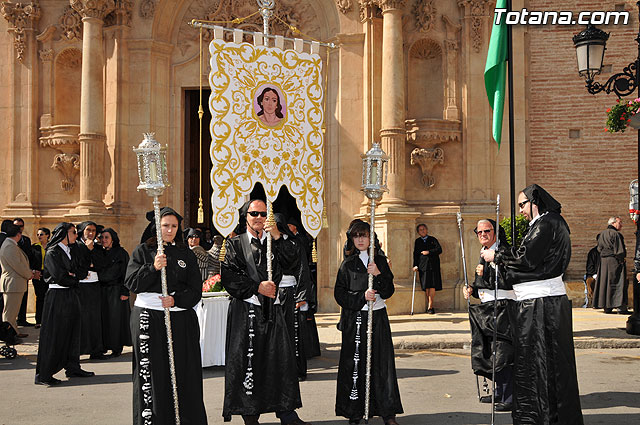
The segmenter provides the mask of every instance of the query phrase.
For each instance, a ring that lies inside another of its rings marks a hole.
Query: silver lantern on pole
[[[133,149],[137,157],[137,164],[140,183],[137,188],[138,191],[145,190],[148,196],[153,197],[153,202],[156,230],[157,244],[157,254],[164,254],[160,218],[159,197],[170,184],[167,175],[166,146],[162,146],[155,138],[155,133],[144,133],[144,139],[138,146]],[[164,314],[167,338],[170,369],[176,425],[180,425],[180,420],[174,356],[170,312],[169,307],[164,307]],[[161,273],[162,297],[168,297],[166,268],[162,267]]]
[[[375,210],[376,202],[382,198],[384,192],[388,191],[387,186],[387,164],[389,160],[389,156],[381,149],[380,144],[374,142],[372,148],[366,153],[361,155],[362,159],[362,185],[361,189],[370,201],[370,234],[369,257],[370,262],[374,261],[375,249]],[[373,308],[373,301],[368,301],[367,322],[367,346],[366,369],[365,394],[365,409],[364,418],[366,423],[368,423],[370,408],[371,354],[372,344]],[[373,275],[369,273],[368,280],[368,290],[373,289]]]

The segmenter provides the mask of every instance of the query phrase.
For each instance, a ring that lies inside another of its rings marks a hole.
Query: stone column
[[[80,149],[80,199],[77,205],[76,213],[86,213],[103,208],[104,174],[104,154],[106,137],[105,132],[103,80],[104,65],[103,48],[103,18],[115,8],[115,0],[70,0],[71,6],[82,16],[83,28],[82,67],[80,129],[79,139]]]
[[[404,199],[405,177],[405,151],[404,147],[406,135],[405,126],[405,68],[403,38],[402,17],[405,0],[379,0],[379,6],[382,10],[383,20],[382,60],[381,127],[380,133],[383,150],[390,156],[388,172],[388,181],[389,193],[383,197],[382,204],[402,206],[406,204]]]

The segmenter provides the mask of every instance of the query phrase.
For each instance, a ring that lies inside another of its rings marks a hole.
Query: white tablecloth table
[[[198,303],[196,308],[200,329],[200,342],[202,367],[216,366],[225,365],[225,350],[227,315],[230,302],[228,296],[218,297],[203,296],[202,302]]]

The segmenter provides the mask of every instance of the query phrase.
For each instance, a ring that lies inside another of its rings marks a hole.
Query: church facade
[[[199,31],[188,24],[194,18],[252,31],[263,31],[255,0],[33,0],[29,2],[3,1],[0,6],[0,71],[0,211],[3,218],[23,217],[30,236],[41,226],[54,227],[58,222],[91,220],[115,228],[128,252],[135,247],[146,224],[144,212],[152,208],[149,197],[135,190],[139,180],[133,148],[147,131],[168,147],[169,188],[160,201],[184,213],[186,225],[195,226],[200,182],[207,182],[207,162],[198,158],[197,111],[200,81],[206,85],[209,66],[199,67]],[[338,311],[332,293],[348,222],[367,215],[367,204],[361,192],[361,155],[377,140],[389,156],[389,190],[378,207],[376,231],[391,262],[398,290],[389,304],[392,312],[408,312],[411,297],[413,244],[416,224],[425,222],[444,248],[441,258],[444,289],[436,298],[436,310],[461,309],[460,285],[464,282],[456,213],[463,213],[468,269],[473,271],[479,248],[472,231],[478,218],[495,217],[495,196],[502,194],[501,215],[509,215],[509,155],[506,123],[501,150],[491,139],[491,112],[485,93],[483,75],[495,1],[488,0],[277,0],[269,32],[290,37],[306,36],[336,44],[338,48],[321,50],[327,74],[324,153],[325,202],[329,226],[317,238],[320,311]],[[517,190],[535,182],[546,188],[560,201],[572,231],[574,254],[567,279],[581,280],[587,252],[610,215],[627,215],[628,185],[637,173],[635,131],[615,136],[603,133],[606,106],[615,102],[614,96],[590,96],[577,73],[571,36],[583,29],[578,26],[513,26],[515,181]],[[612,34],[605,61],[616,71],[634,60],[633,34],[638,22],[633,1],[580,2],[581,8],[627,8],[632,16],[629,26],[608,25]],[[513,9],[552,10],[559,2],[515,0]],[[633,244],[632,224],[625,216],[627,244]],[[561,9],[578,11],[575,1],[566,1]],[[424,309],[424,296],[418,296],[415,310]]]

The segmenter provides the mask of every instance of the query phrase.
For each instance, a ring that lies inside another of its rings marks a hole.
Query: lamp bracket
[[[603,85],[588,78],[586,85],[588,92],[593,95],[603,91],[608,94],[613,92],[620,98],[632,94],[638,86],[637,74],[638,66],[637,61],[631,63],[624,68],[622,72],[612,75]]]

